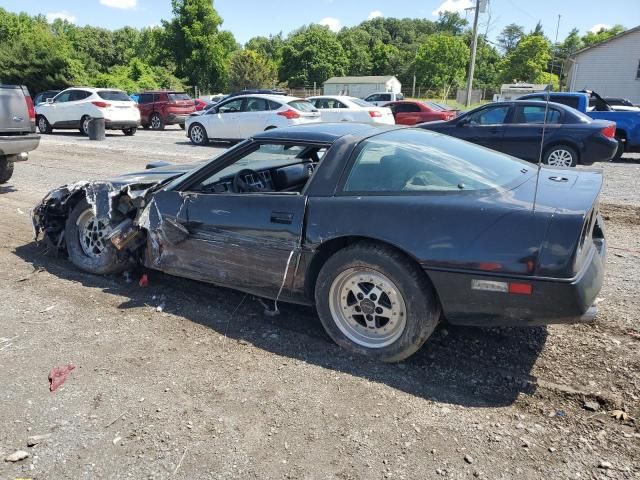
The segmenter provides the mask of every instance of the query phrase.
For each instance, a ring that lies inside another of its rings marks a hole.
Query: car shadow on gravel
[[[18,191],[12,186],[10,185],[3,185],[1,186],[0,187],[0,194],[10,193]]]
[[[535,381],[529,374],[546,341],[547,331],[545,327],[488,329],[459,327],[443,324],[432,336],[420,351],[406,361],[396,364],[385,364],[349,353],[335,345],[325,333],[313,308],[279,303],[280,314],[275,316],[265,315],[265,307],[257,298],[235,291],[152,271],[148,272],[149,287],[139,287],[137,276],[95,276],[79,271],[64,258],[48,256],[43,247],[31,243],[15,249],[16,255],[33,265],[34,269],[44,269],[59,278],[76,282],[125,298],[118,309],[148,308],[154,311],[160,305],[165,313],[176,315],[210,328],[216,333],[240,342],[239,349],[249,344],[278,355],[295,359],[390,386],[399,390],[428,400],[474,407],[494,407],[511,405],[521,393],[533,393]]]

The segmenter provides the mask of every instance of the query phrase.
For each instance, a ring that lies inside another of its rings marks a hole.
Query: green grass
[[[472,109],[490,102],[490,100],[484,100],[480,102],[476,103],[472,103],[468,109],[463,103],[458,103],[457,101],[450,99],[444,101],[440,98],[419,98],[416,100],[430,101],[444,105],[445,105],[455,110],[459,110],[463,111]]]

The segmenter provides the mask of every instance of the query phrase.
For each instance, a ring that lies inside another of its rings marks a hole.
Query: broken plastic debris
[[[71,364],[60,366],[55,367],[50,371],[48,376],[49,382],[49,390],[52,392],[56,391],[65,381],[67,377],[75,368],[75,366]]]
[[[139,283],[140,288],[144,288],[148,286],[148,277],[146,273],[140,277],[138,284]]]

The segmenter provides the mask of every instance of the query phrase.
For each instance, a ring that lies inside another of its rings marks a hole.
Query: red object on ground
[[[146,273],[142,275],[139,280],[139,286],[143,288],[148,286],[148,277]]]
[[[55,367],[50,371],[48,376],[49,382],[49,388],[51,392],[56,391],[65,381],[67,377],[75,368],[75,366],[71,364]]]

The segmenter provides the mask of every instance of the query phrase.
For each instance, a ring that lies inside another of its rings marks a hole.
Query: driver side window
[[[471,114],[469,117],[469,123],[472,125],[495,125],[504,123],[510,108],[509,106],[498,106],[496,107],[486,108]]]
[[[73,91],[68,91],[60,94],[54,99],[54,103],[61,103],[68,102]]]
[[[242,111],[242,105],[245,99],[239,98],[241,99],[232,100],[222,105],[218,109],[218,113],[229,113],[238,112]]]

